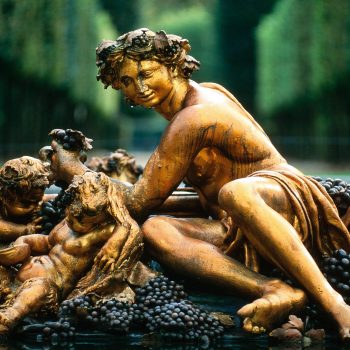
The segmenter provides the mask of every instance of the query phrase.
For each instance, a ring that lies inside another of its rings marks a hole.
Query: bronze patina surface
[[[147,249],[161,262],[179,272],[200,278],[251,298],[253,302],[243,307],[238,313],[244,320],[244,329],[256,333],[269,329],[292,312],[298,312],[304,305],[308,294],[337,322],[341,338],[350,338],[350,308],[336,291],[332,289],[320,271],[316,263],[317,256],[328,253],[331,247],[350,248],[350,235],[325,191],[313,181],[287,163],[255,120],[229,92],[219,85],[211,83],[198,84],[189,79],[193,71],[199,68],[199,62],[189,55],[190,46],[187,40],[162,32],[155,33],[146,29],[139,29],[125,34],[114,41],[103,41],[97,49],[98,78],[106,86],[121,90],[130,103],[154,109],[169,122],[159,145],[146,165],[142,178],[125,191],[125,202],[133,217],[141,220],[161,206],[184,178],[196,189],[203,207],[213,219],[182,219],[166,217],[153,217],[144,223],[142,229]],[[281,268],[301,285],[303,289],[294,289],[280,281],[267,278],[248,268],[238,261],[224,254],[227,249],[233,251],[232,243],[245,240],[242,262],[257,270],[259,258],[268,261]],[[107,262],[113,249],[104,250],[100,253]],[[228,237],[227,231],[237,233],[235,237]]]
[[[20,236],[40,232],[41,228],[41,219],[38,215],[42,201],[45,200],[44,196],[44,192],[50,183],[50,169],[38,159],[26,156],[23,157],[10,160],[3,165],[0,170],[0,242],[7,243],[13,241]]]
[[[338,326],[340,337],[346,339],[350,337],[350,309],[339,293],[332,288],[317,266],[317,259],[337,248],[350,249],[350,236],[331,199],[321,185],[290,165],[275,148],[261,127],[230,92],[221,86],[213,83],[198,84],[190,79],[192,72],[199,68],[199,62],[188,54],[190,46],[187,40],[175,35],[168,35],[162,31],[156,33],[143,28],[124,34],[116,40],[103,41],[97,49],[98,78],[105,86],[120,89],[131,104],[154,109],[169,122],[159,145],[146,164],[142,177],[133,185],[119,185],[120,193],[113,201],[121,199],[134,219],[142,226],[146,250],[164,265],[178,272],[251,299],[250,303],[241,308],[238,313],[244,320],[244,329],[254,333],[260,333],[272,328],[292,313],[297,313],[303,309],[308,296],[324,309]],[[183,197],[171,198],[172,193],[184,178],[194,188],[207,217],[181,218],[162,216],[147,217],[166,208],[168,214],[172,205],[182,208]],[[57,178],[70,183],[74,175],[82,175],[88,170],[79,160],[79,153],[65,149],[55,141],[52,143],[51,166]],[[120,238],[113,235],[101,249],[94,262],[100,269],[112,271],[118,267],[118,262],[131,253],[133,245],[121,244],[120,239],[128,241],[129,231],[123,227]],[[260,272],[261,266],[268,263],[277,266],[297,282],[302,289],[293,288],[280,280],[264,276]]]
[[[138,254],[133,254],[134,259],[130,260],[130,253],[126,258],[122,247],[127,246],[126,252],[139,251],[142,247],[142,241],[139,228],[135,221],[130,217],[120,195],[119,185],[111,181],[105,174],[88,171],[80,176],[75,176],[65,195],[70,197],[70,203],[67,208],[66,218],[51,231],[49,235],[31,234],[19,237],[10,248],[0,250],[0,259],[4,260],[3,265],[10,266],[19,263],[23,263],[15,274],[13,269],[1,267],[1,297],[3,303],[0,308],[0,333],[6,333],[28,314],[57,312],[59,304],[74,288],[79,280],[90,270],[94,260],[103,244],[109,239],[121,248],[113,253],[119,257],[113,263],[111,267],[125,277],[137,261]]]

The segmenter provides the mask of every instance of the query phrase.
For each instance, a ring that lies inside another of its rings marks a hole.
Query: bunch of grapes
[[[55,198],[50,200],[43,203],[39,212],[38,215],[42,217],[42,223],[41,221],[42,229],[41,234],[49,234],[53,227],[55,227],[58,223],[64,219],[65,215],[65,210],[67,206],[71,203],[72,199],[72,194],[67,193],[62,189]]]
[[[42,217],[41,226],[42,224],[42,229],[41,234],[49,234],[52,229],[61,219],[62,214],[60,208],[57,207],[54,199],[44,202],[43,202],[43,203],[40,210],[38,214]]]
[[[135,290],[136,294],[136,301],[138,305],[143,305],[148,308],[163,305],[167,303],[181,300],[187,297],[187,295],[184,289],[183,285],[177,284],[175,281],[171,280],[163,275],[162,275],[150,280],[146,285]]]
[[[64,343],[72,340],[75,336],[76,329],[68,320],[62,319],[57,320],[59,321],[47,321],[43,323],[33,323],[17,328],[16,330],[18,334],[24,334],[35,333],[37,342],[49,342],[53,344]]]
[[[68,130],[58,130],[55,136],[56,141],[62,145],[65,150],[72,150],[77,151],[81,149],[82,148],[76,137],[73,135],[70,129],[66,129]]]
[[[151,280],[144,286],[135,290],[136,294],[135,317],[135,321],[141,323],[145,321],[144,314],[148,312],[151,309],[157,306],[161,306],[167,304],[185,299],[187,296],[182,285],[178,284],[174,281],[170,280],[166,277],[161,275]]]
[[[204,337],[211,339],[217,338],[223,334],[224,328],[217,319],[213,318],[209,313],[203,310],[186,300],[181,300],[183,301],[167,303],[161,306],[157,306],[145,312],[146,324],[146,328],[151,332],[156,331],[160,332],[166,339],[173,340],[182,340],[193,341],[198,340]]]
[[[344,249],[340,249],[333,252],[331,256],[323,258],[321,263],[320,268],[324,275],[335,290],[339,292],[342,296],[344,300],[347,304],[350,304],[350,255]],[[306,315],[309,316],[310,323],[313,328],[322,328],[328,325],[328,319],[324,312],[320,310],[318,306],[312,303],[310,303],[306,308]]]
[[[159,49],[160,52],[165,56],[169,58],[170,58],[176,55],[180,49],[180,48],[179,44],[175,43],[171,44],[173,45],[169,45],[162,49]]]
[[[312,177],[317,181],[325,188],[327,192],[333,200],[339,212],[340,216],[344,215],[347,209],[350,205],[350,185],[341,179],[336,179],[328,178],[324,180],[320,177]]]
[[[72,299],[66,300],[61,303],[58,313],[59,318],[66,321],[73,323],[79,320],[81,321],[86,319],[86,318],[92,310],[95,304],[93,298],[87,295]]]
[[[102,330],[106,330],[113,333],[127,332],[132,324],[134,310],[132,306],[125,302],[119,301],[115,299],[111,299],[100,303],[97,303],[95,307],[93,307],[85,319],[92,324],[97,325]]]
[[[224,328],[218,320],[186,299],[187,295],[183,290],[183,286],[163,276],[158,276],[148,282],[145,286],[136,289],[136,299],[134,304],[129,304],[115,298],[104,300],[98,299],[96,295],[86,295],[63,301],[58,310],[58,322],[46,322],[40,326],[40,332],[37,336],[38,341],[62,342],[62,339],[66,339],[74,336],[75,329],[72,325],[91,328],[112,333],[125,333],[132,329],[146,329],[151,332],[156,332],[169,341],[208,342],[222,335]]]
[[[149,43],[149,39],[145,33],[143,33],[143,34],[136,37],[132,39],[133,46],[134,45],[141,47],[144,47],[148,45]]]
[[[332,286],[336,290],[342,295],[346,303],[350,304],[350,255],[343,248],[338,250],[334,251],[331,257],[324,258],[322,264],[321,269],[328,281]]]
[[[82,132],[76,130],[68,129],[65,130],[61,129],[53,129],[49,134],[52,138],[62,146],[65,150],[74,151],[87,151],[92,149],[91,143],[93,139],[86,138]]]
[[[49,340],[54,343],[54,342],[58,342],[60,341],[74,338],[75,334],[75,327],[70,324],[69,322],[61,320],[60,320],[56,322],[48,321],[43,324],[42,333],[37,336],[37,340],[43,340],[41,341],[48,340]]]
[[[107,300],[102,300],[95,303],[93,298],[87,295],[64,301],[61,305],[59,312],[59,315],[63,320],[76,323],[79,322],[87,326],[104,331],[108,331],[114,333],[127,332],[132,324],[134,312],[133,306],[127,303],[118,300],[114,298]]]
[[[61,305],[59,312],[60,317],[66,321],[79,320],[95,328],[114,333],[117,332],[127,332],[131,327],[145,325],[150,312],[152,312],[153,308],[160,305],[165,306],[175,301],[182,300],[186,295],[182,285],[177,284],[164,276],[160,276],[148,282],[144,287],[136,289],[136,303],[131,305],[113,298],[105,301],[102,300],[94,303],[93,299],[89,296],[78,297],[74,299],[64,301]]]
[[[344,300],[348,304],[350,304],[350,254],[342,249],[340,249],[333,252],[330,257],[324,257],[319,266],[323,274],[334,289],[341,294]],[[306,306],[306,316],[308,316],[308,322],[311,328],[321,328],[328,324],[327,318],[323,311],[315,304],[311,302]],[[295,287],[295,285],[282,271],[276,268],[272,270],[270,276],[275,277]]]

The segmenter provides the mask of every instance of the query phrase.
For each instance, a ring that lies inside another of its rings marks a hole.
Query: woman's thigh
[[[153,216],[145,222],[145,231],[146,240],[151,229],[156,236],[164,236],[164,224],[169,225],[173,229],[177,231],[177,233],[190,238],[205,241],[219,247],[223,246],[227,233],[227,229],[221,221],[209,219],[197,218],[177,218],[166,216]]]

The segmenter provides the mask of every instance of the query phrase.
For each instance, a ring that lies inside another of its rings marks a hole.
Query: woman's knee
[[[170,217],[162,216],[155,216],[150,218],[144,223],[142,227],[142,231],[147,249],[154,254],[171,254],[174,249],[178,249],[183,243],[183,236],[176,226],[176,219]]]
[[[248,179],[239,179],[230,182],[224,185],[221,189],[219,193],[218,198],[219,206],[232,215],[232,214],[242,214],[252,207],[251,206],[258,195],[254,190],[254,183]]]
[[[155,242],[159,241],[160,237],[164,235],[167,231],[168,226],[169,224],[168,220],[169,221],[166,217],[159,216],[155,216],[147,219],[144,223],[141,228],[144,238],[146,242]]]

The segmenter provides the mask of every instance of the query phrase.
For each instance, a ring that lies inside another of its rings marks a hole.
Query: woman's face
[[[120,72],[120,76],[121,88],[126,97],[127,97],[136,104],[149,108],[158,106],[168,97],[173,88],[173,75],[169,68],[159,62],[152,60],[135,61],[126,57],[121,65]]]

